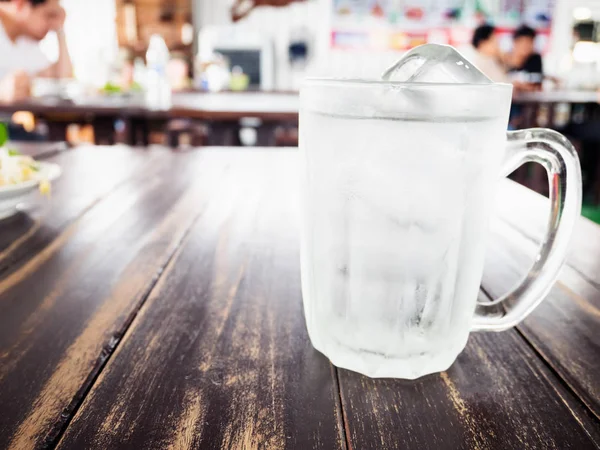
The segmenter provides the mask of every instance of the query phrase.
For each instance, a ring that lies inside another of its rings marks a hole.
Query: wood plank
[[[68,226],[76,221],[104,197],[129,178],[137,171],[149,171],[156,170],[156,160],[160,155],[156,152],[133,151],[124,147],[91,147],[87,146],[58,153],[44,160],[59,164],[63,170],[63,176],[53,183],[51,198],[35,196],[24,212],[0,222],[0,276],[16,268],[49,244]]]
[[[496,200],[496,214],[499,219],[510,224],[531,240],[537,243],[541,242],[546,231],[549,214],[549,200],[531,190],[509,180],[502,181]],[[576,225],[571,243],[571,247],[567,260],[567,264],[600,289],[600,232],[600,226],[582,217]]]
[[[216,94],[206,93],[179,93],[174,95],[171,113],[173,117],[190,117],[200,119],[219,121],[237,121],[245,117],[256,117],[267,122],[298,122],[299,100],[298,94],[265,93],[220,93]]]
[[[573,90],[568,91],[552,91],[530,92],[525,92],[515,93],[513,99],[513,103],[517,104],[540,103],[560,103],[583,104],[596,104],[600,103],[600,97],[597,92],[593,91]]]
[[[51,122],[65,122],[65,114],[71,122],[79,118],[84,121],[91,116],[109,118],[167,119],[188,118],[211,121],[228,122],[239,120],[245,117],[255,117],[267,122],[297,122],[299,102],[297,93],[270,93],[257,92],[212,94],[193,92],[182,92],[174,95],[172,108],[168,110],[155,111],[147,109],[144,104],[125,98],[109,98],[99,97],[75,104],[67,101],[44,101],[34,100],[19,104],[0,104],[0,112],[10,113],[20,110],[26,110]]]
[[[600,383],[598,376],[600,365],[597,356],[600,340],[596,331],[600,324],[600,226],[582,217],[576,225],[565,267],[561,272],[558,282],[544,302],[519,328],[536,349],[553,368],[580,397],[596,416],[600,418]],[[537,248],[544,237],[549,210],[549,200],[515,183],[504,181],[496,201],[498,220],[494,227],[495,236],[488,257],[486,274],[493,272],[497,275],[493,277],[484,276],[484,285],[492,296],[498,296],[507,291],[522,278],[533,262]]]
[[[391,380],[372,380],[344,370],[340,371],[340,385],[349,446],[363,449],[376,448],[597,448],[600,444],[600,429],[598,421],[540,360],[514,329],[500,334],[473,334],[465,351],[447,373],[428,377],[413,383]],[[545,302],[520,329],[539,329],[540,339],[535,342],[560,355],[565,377],[587,403],[598,400],[597,357],[597,308],[582,299],[596,296],[589,283],[576,285],[572,282],[579,272],[567,269],[570,286],[578,286],[579,304],[562,296],[561,310],[543,311],[558,302]],[[499,238],[496,232],[493,236],[483,285],[495,295],[505,292],[510,286],[508,275],[514,283],[532,260],[534,245],[514,230],[514,236]],[[530,207],[525,196],[513,201],[513,210],[526,211]],[[585,272],[584,259],[579,259],[578,267]],[[542,314],[547,323],[539,321],[538,314]],[[530,251],[530,259],[524,258],[524,252]],[[501,222],[497,226],[513,229]],[[506,248],[507,240],[513,244]]]
[[[543,365],[513,329],[499,334],[476,333],[471,336],[466,349],[448,371],[412,381],[385,379],[371,379],[346,370],[339,370],[341,392],[349,449],[418,449],[422,448],[475,449],[587,449],[600,447],[600,428],[587,412]]]
[[[0,279],[0,403],[2,407],[0,418],[0,448],[17,449],[52,446],[137,311],[193,222],[204,200],[195,183],[198,178],[210,178],[213,174],[202,172],[202,152],[178,153],[157,150],[156,169],[138,171],[63,230],[55,238],[15,271]],[[65,178],[56,191],[77,196],[78,189],[102,177],[103,172],[78,171]],[[94,159],[98,168],[119,170],[114,154],[105,151],[100,157],[85,153],[80,157]],[[53,207],[67,210],[77,205],[77,201]],[[64,211],[53,220],[64,220]],[[136,163],[136,157],[127,160],[129,165]]]
[[[338,449],[344,447],[336,386],[332,367],[309,343],[302,312],[299,274],[296,157],[295,153],[278,149],[271,152],[244,151],[212,153],[206,163],[221,174],[219,182],[205,188],[212,191],[211,197],[181,250],[168,267],[82,406],[59,445],[60,449],[177,448],[265,449]]]
[[[22,154],[30,156],[36,159],[45,159],[67,150],[68,148],[66,142],[11,142],[10,146],[17,149]]]
[[[553,369],[557,372],[598,418],[600,417],[600,336],[597,332],[600,328],[600,289],[591,282],[578,271],[567,264],[560,273],[558,282],[553,288],[546,299],[518,328]],[[497,220],[493,225],[492,234],[488,248],[485,271],[482,286],[493,298],[497,298],[510,290],[526,273],[533,261],[539,246],[509,224]],[[576,260],[579,265],[583,258]]]

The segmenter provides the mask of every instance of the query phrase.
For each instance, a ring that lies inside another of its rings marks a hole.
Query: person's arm
[[[73,78],[73,68],[67,44],[63,26],[66,16],[65,10],[61,8],[62,15],[57,22],[56,33],[59,49],[59,56],[57,62],[53,64],[39,73],[37,76],[49,78]]]
[[[73,78],[73,68],[65,37],[64,31],[61,29],[56,32],[59,46],[59,55],[58,60],[47,68],[38,73],[38,77],[51,78]]]
[[[64,29],[60,28],[57,32],[57,36],[59,44],[59,56],[58,60],[54,65],[57,78],[73,78],[73,67],[65,36]]]

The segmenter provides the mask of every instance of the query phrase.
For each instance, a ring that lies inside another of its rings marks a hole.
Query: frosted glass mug
[[[447,369],[464,348],[471,331],[501,331],[517,325],[542,301],[553,284],[564,261],[572,231],[581,209],[581,171],[576,151],[563,136],[551,130],[537,129],[506,133],[513,87],[505,84],[468,84],[398,83],[375,81],[314,79],[307,81],[301,91],[300,144],[303,165],[302,286],[307,326],[312,344],[336,365],[373,377],[415,378]],[[477,303],[483,269],[489,218],[498,181],[525,162],[541,163],[549,173],[551,210],[547,233],[531,272],[516,289],[492,303]]]

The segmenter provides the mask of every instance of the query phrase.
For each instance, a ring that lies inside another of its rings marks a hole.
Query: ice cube
[[[441,83],[485,84],[493,82],[451,46],[436,44],[426,44],[413,48],[399,61],[385,72],[382,77],[383,81],[406,82]]]

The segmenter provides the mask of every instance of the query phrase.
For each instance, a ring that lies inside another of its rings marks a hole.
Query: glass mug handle
[[[505,177],[526,162],[540,163],[547,171],[550,185],[549,194],[551,208],[547,232],[536,257],[533,265],[523,282],[513,290],[495,301],[486,303],[478,303],[472,329],[476,331],[501,331],[515,326],[531,313],[550,291],[566,258],[570,238],[575,224],[581,214],[582,188],[581,169],[576,151],[570,142],[558,132],[545,129],[532,129],[508,133],[508,147],[503,169]]]

